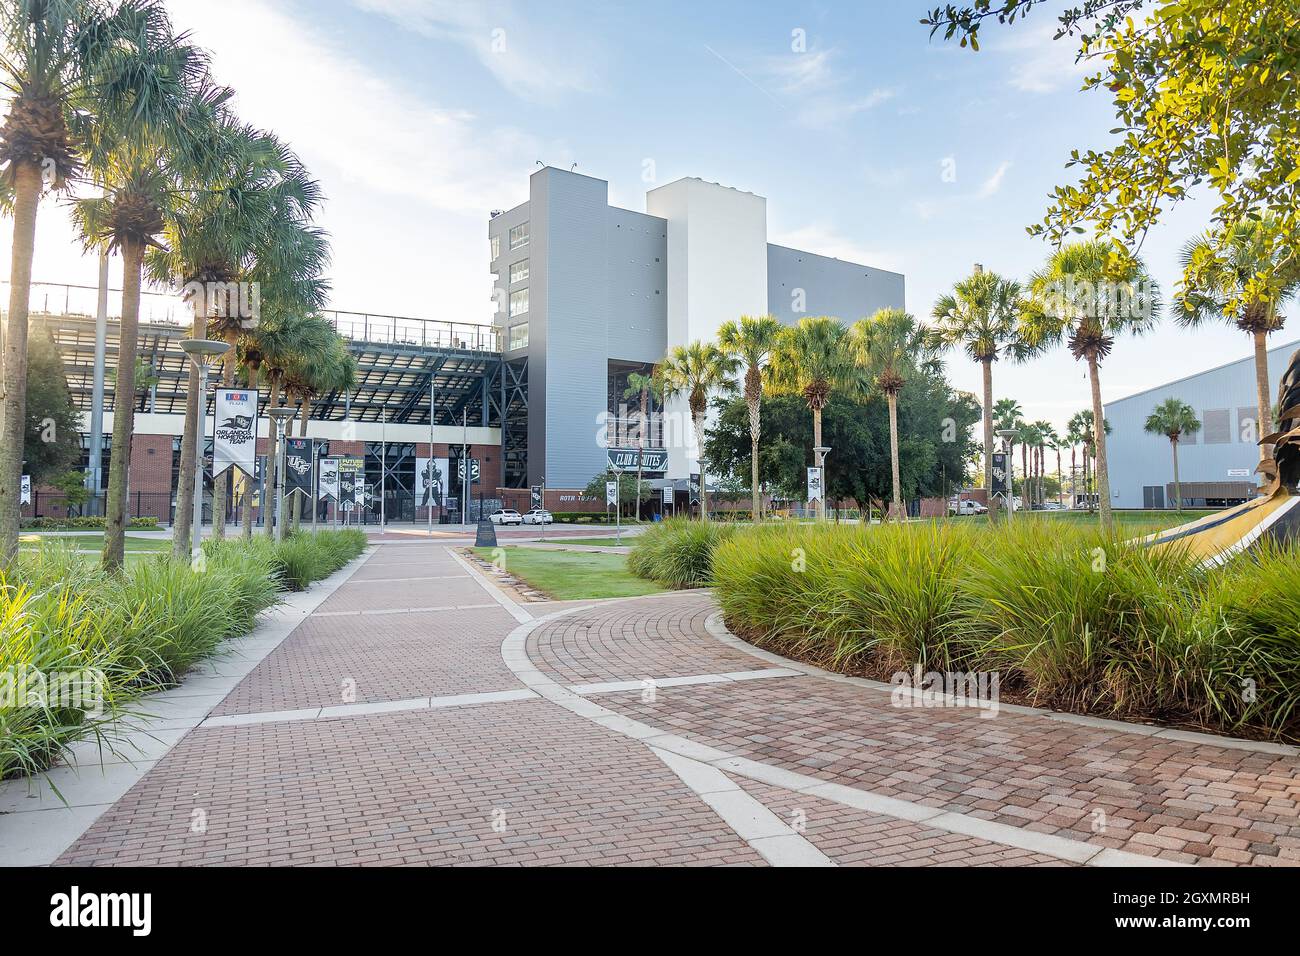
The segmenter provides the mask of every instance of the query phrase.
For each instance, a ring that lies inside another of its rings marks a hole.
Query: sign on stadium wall
[[[607,457],[609,467],[624,471],[642,471],[649,474],[661,474],[666,471],[668,460],[668,451],[664,449],[647,449],[643,450],[634,448],[608,448]]]

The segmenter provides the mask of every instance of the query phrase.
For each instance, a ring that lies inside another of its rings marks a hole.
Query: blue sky
[[[1001,273],[1023,278],[1049,251],[1023,228],[1042,217],[1050,188],[1070,179],[1063,165],[1071,148],[1105,144],[1113,115],[1105,97],[1078,91],[1083,75],[1067,42],[1053,42],[1051,10],[1040,10],[1012,28],[989,27],[978,55],[935,39],[918,22],[930,0],[872,0],[838,3],[612,3],[404,0],[167,0],[175,20],[212,51],[215,73],[238,90],[238,109],[251,122],[278,130],[298,148],[330,196],[322,221],[333,234],[335,307],[473,321],[491,319],[485,224],[489,210],[522,202],[536,160],[610,180],[612,202],[641,211],[646,189],[690,174],[767,196],[770,240],[904,272],[910,311],[927,317],[935,297],[979,262]],[[1106,397],[1117,397],[1250,353],[1246,336],[1226,326],[1192,335],[1166,327],[1146,341],[1121,341],[1101,374]],[[1029,416],[1061,423],[1089,401],[1084,370],[1062,350],[1029,366],[998,369],[996,392],[1018,398]],[[1177,250],[1186,237],[1207,225],[1211,205],[1202,199],[1177,210],[1148,240],[1143,254],[1168,291],[1177,281]],[[77,259],[58,211],[41,219],[36,278],[94,282],[94,263]],[[959,387],[978,390],[977,370],[953,355],[950,375]]]

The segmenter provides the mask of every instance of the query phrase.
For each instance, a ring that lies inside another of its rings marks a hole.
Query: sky
[[[486,225],[490,211],[524,202],[537,161],[609,180],[611,203],[643,212],[645,190],[690,175],[765,195],[770,241],[905,273],[908,310],[927,319],[936,298],[979,263],[1004,275],[1024,279],[1045,260],[1050,248],[1024,230],[1045,214],[1052,188],[1074,180],[1064,165],[1072,148],[1104,147],[1115,121],[1107,98],[1080,89],[1085,73],[1068,41],[1053,41],[1052,3],[1010,27],[987,26],[978,54],[931,36],[919,22],[931,0],[857,0],[843,3],[657,2],[653,4],[564,0],[166,0],[174,22],[210,51],[216,79],[235,88],[241,118],[287,138],[321,182],[327,199],[319,221],[332,235],[332,308],[461,321],[492,321]],[[1187,333],[1167,322],[1144,340],[1120,340],[1100,373],[1104,400],[1111,400],[1250,354],[1249,339],[1230,325]],[[1030,364],[995,368],[995,397],[1015,397],[1030,420],[1046,419],[1058,427],[1090,402],[1085,369],[1062,348]],[[97,263],[80,252],[63,207],[46,202],[40,212],[34,280],[94,285]],[[1181,244],[1209,225],[1212,203],[1199,196],[1168,213],[1141,251],[1167,296],[1177,285]],[[980,393],[979,368],[953,352],[948,373],[956,387]],[[0,229],[0,255],[8,258],[11,229]],[[115,262],[110,282],[120,285],[120,262]]]

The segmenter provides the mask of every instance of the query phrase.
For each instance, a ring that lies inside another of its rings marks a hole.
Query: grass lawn
[[[1181,512],[1166,510],[1118,510],[1111,512],[1117,528],[1153,531],[1184,524],[1213,513],[1209,510],[1196,510],[1188,509]],[[1100,520],[1096,514],[1085,511],[1067,511],[1045,512],[1016,512],[1015,521],[1026,515],[1034,520],[1057,521],[1077,525],[1095,524]]]
[[[103,545],[103,534],[94,532],[71,534],[43,534],[36,532],[24,532],[19,535],[20,548],[24,550],[34,550],[46,545],[69,547],[79,550],[101,550]],[[163,538],[133,536],[128,532],[125,545],[127,551],[157,551],[162,552],[171,550],[171,541]]]
[[[557,600],[585,600],[636,596],[660,592],[664,590],[653,583],[635,576],[628,570],[625,555],[594,552],[551,551],[507,546],[505,550],[505,570]],[[494,549],[480,548],[475,552],[487,561],[492,560]]]
[[[545,542],[560,545],[586,545],[602,547],[630,546],[636,540],[635,536],[624,534],[620,543],[616,537],[610,537],[576,538],[564,540],[554,540],[548,535]]]

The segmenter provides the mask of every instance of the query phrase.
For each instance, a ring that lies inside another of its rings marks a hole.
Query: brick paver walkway
[[[602,603],[534,621],[539,609],[508,608],[439,541],[379,545],[369,559],[78,840],[57,861],[64,864],[624,864],[1055,865],[1103,862],[1103,848],[1184,863],[1300,865],[1300,758],[1082,726],[1008,710],[988,719],[969,709],[897,708],[878,690],[787,670],[719,640],[706,625],[717,609],[706,591]],[[518,639],[524,663],[507,650]]]

